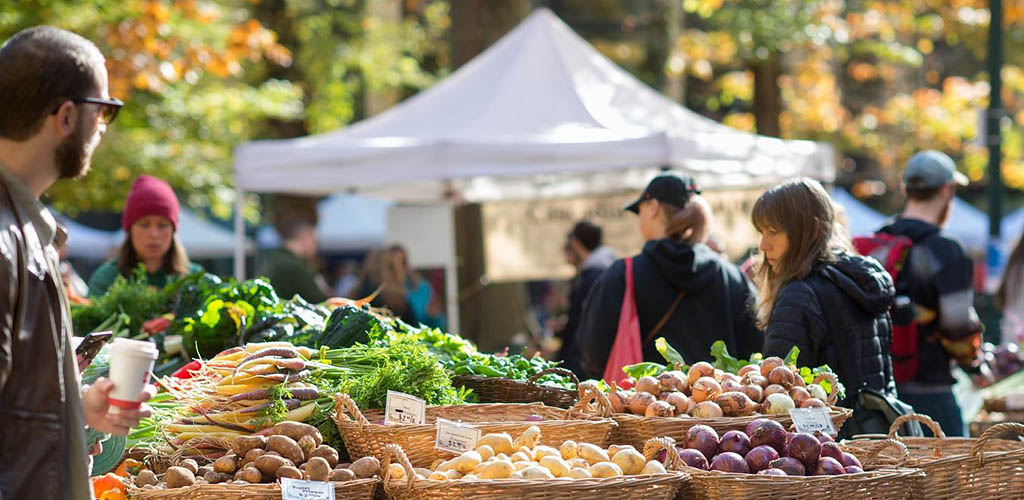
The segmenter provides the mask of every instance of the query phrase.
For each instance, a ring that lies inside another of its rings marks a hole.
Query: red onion
[[[782,425],[773,420],[769,420],[758,426],[750,437],[750,444],[752,448],[763,445],[772,446],[780,455],[784,454],[786,443],[786,432]]]
[[[844,467],[836,460],[830,457],[821,457],[818,461],[813,470],[813,475],[819,476],[828,475],[841,475],[846,473]]]
[[[734,431],[729,431],[722,435],[718,448],[719,452],[732,452],[744,456],[751,451],[750,441],[747,435],[741,431]]]
[[[747,464],[743,457],[736,453],[730,452],[726,452],[715,456],[710,466],[710,470],[737,473],[748,473],[750,472]]]
[[[844,452],[842,456],[841,462],[844,467],[854,466],[859,468],[863,467],[861,463],[858,458],[854,455],[848,452]]]
[[[677,448],[680,457],[687,466],[697,468],[703,470],[709,470],[709,463],[705,455],[701,451],[691,448],[681,449]]]
[[[779,458],[779,455],[773,447],[763,445],[755,448],[745,455],[745,459],[751,472],[755,473],[768,468],[770,463]]]
[[[765,418],[757,418],[749,422],[745,427],[744,432],[748,437],[752,436],[756,429],[766,422],[771,422],[772,420]]]
[[[774,468],[767,468],[756,473],[759,475],[784,476],[788,475],[780,469]]]
[[[777,468],[783,471],[790,476],[802,476],[806,475],[806,470],[802,463],[798,460],[790,457],[782,457],[769,463],[769,468]]]
[[[843,452],[841,448],[837,443],[833,442],[828,442],[821,444],[820,457],[830,457],[842,463],[843,456]]]
[[[846,474],[850,474],[863,473],[864,471],[861,467],[852,465],[844,467]]]
[[[785,451],[786,456],[798,459],[808,469],[813,468],[818,461],[821,454],[821,443],[812,434],[806,433],[797,433],[790,441],[787,445]]]
[[[709,461],[717,454],[720,441],[718,434],[714,429],[707,425],[699,424],[689,428],[685,437],[685,444],[686,448],[696,449],[702,453]]]

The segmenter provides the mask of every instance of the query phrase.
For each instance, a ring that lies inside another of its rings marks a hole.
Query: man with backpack
[[[920,152],[909,158],[902,185],[908,201],[904,211],[874,236],[854,239],[859,252],[877,258],[892,275],[896,288],[896,297],[892,307],[893,331],[892,354],[899,399],[913,406],[917,412],[927,414],[939,423],[947,436],[962,436],[966,434],[960,408],[953,394],[953,360],[969,372],[976,371],[983,329],[973,305],[972,275],[973,267],[960,242],[941,231],[949,216],[957,185],[967,185],[967,178],[956,170],[953,160],[944,153],[930,150]]]

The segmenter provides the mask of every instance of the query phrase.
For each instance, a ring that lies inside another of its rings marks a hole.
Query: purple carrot
[[[267,348],[257,351],[243,360],[241,364],[252,360],[270,356],[275,356],[283,358],[295,358],[300,356],[294,348],[280,347],[273,347],[271,348]]]
[[[230,398],[231,402],[260,400],[268,398],[268,389],[259,389],[235,395]]]
[[[239,411],[240,414],[256,413],[272,406],[276,403],[273,402],[270,402],[246,408]],[[281,401],[283,401],[287,409],[290,410],[296,409],[300,404],[300,399],[285,399]]]
[[[280,373],[262,376],[261,377],[268,380],[282,382],[291,382],[300,381],[310,376],[311,372],[308,370],[303,370],[295,374]]]
[[[214,420],[203,410],[199,409],[205,420],[212,424],[229,430],[233,430],[247,433],[253,431],[245,427],[233,424],[228,423],[218,422]]]
[[[289,390],[293,398],[297,399],[301,401],[313,400],[319,398],[319,393],[318,389],[314,388],[295,388]]]

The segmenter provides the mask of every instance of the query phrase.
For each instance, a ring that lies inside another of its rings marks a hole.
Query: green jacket
[[[116,260],[111,260],[103,264],[93,272],[88,284],[89,292],[89,297],[98,297],[104,295],[120,273]],[[154,273],[147,273],[147,280],[150,285],[161,288],[180,276],[177,276],[161,270]],[[188,275],[205,270],[201,266],[195,263],[190,263],[188,267]]]
[[[268,251],[264,259],[263,265],[259,274],[268,278],[281,299],[290,299],[297,294],[307,301],[313,303],[321,303],[328,298],[317,284],[314,272],[309,265],[287,249],[280,248]]]

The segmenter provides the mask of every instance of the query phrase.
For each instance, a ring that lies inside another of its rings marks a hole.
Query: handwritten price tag
[[[308,481],[285,478],[281,478],[282,500],[336,500],[334,487],[330,482]]]
[[[404,393],[393,391],[387,391],[385,418],[384,425],[407,424],[417,425],[425,423],[425,412],[426,404],[424,400]]]
[[[1024,409],[1024,393],[1012,393],[1006,396],[1006,404],[1007,410],[1012,411],[1020,410]]]
[[[798,432],[805,433],[812,433],[816,431],[832,435],[836,435],[836,432],[827,408],[807,408],[803,409],[790,409],[790,415]]]
[[[436,449],[460,454],[467,451],[475,449],[477,441],[481,438],[481,430],[475,427],[439,418],[437,421],[437,427],[435,447]]]

